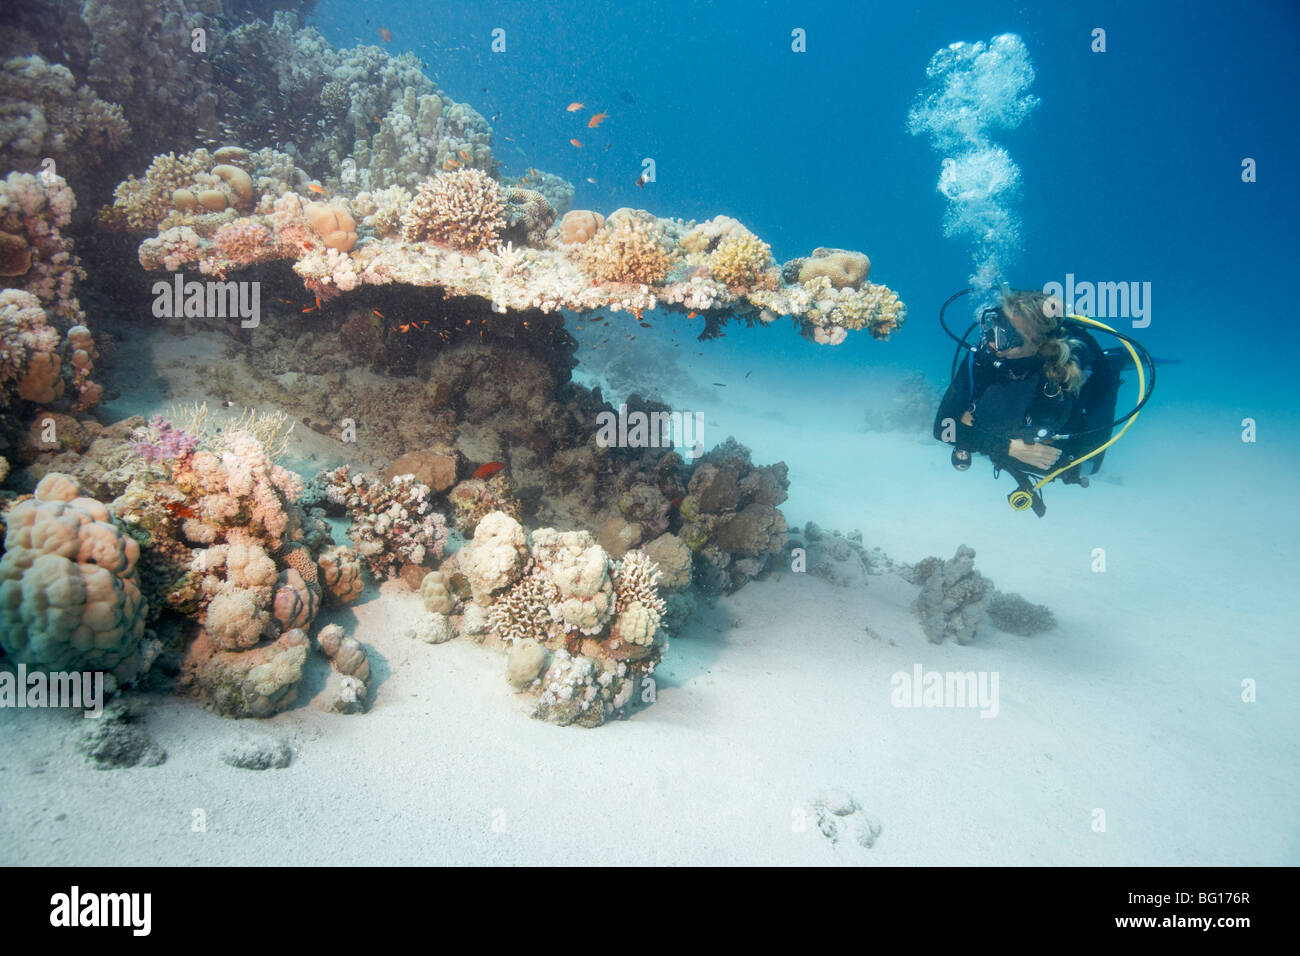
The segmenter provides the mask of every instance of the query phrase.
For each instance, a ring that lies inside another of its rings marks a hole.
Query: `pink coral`
[[[240,218],[219,227],[213,237],[216,255],[238,267],[275,258],[277,254],[276,241],[269,229],[251,219]]]

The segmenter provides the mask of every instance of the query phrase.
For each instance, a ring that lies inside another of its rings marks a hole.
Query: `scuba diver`
[[[1018,488],[1007,497],[1015,511],[1031,509],[1041,518],[1046,510],[1040,490],[1053,479],[1088,487],[1088,475],[1098,472],[1106,449],[1127,431],[1150,396],[1154,383],[1155,362],[1137,341],[1091,318],[1066,314],[1061,300],[1041,292],[1004,290],[999,307],[987,308],[959,339],[947,326],[943,313],[953,301],[973,290],[965,289],[946,300],[940,311],[941,326],[958,344],[949,385],[934,420],[934,437],[952,447],[951,464],[960,471],[968,470],[976,453],[992,459],[995,479],[1005,470],[1016,479]],[[1122,368],[1131,360],[1138,370],[1139,402],[1135,408],[1116,421],[1115,410]],[[1120,338],[1123,349],[1103,350],[1089,330],[1095,328]],[[966,340],[977,324],[982,332],[977,345]],[[1113,429],[1123,423],[1124,428],[1112,438]],[[966,352],[960,368],[957,360]]]

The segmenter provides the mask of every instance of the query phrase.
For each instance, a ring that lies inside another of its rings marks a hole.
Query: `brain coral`
[[[493,247],[505,223],[506,206],[501,188],[495,181],[478,169],[462,169],[451,173],[444,173],[426,180],[417,186],[416,195],[403,218],[403,238],[409,242],[429,241],[462,249],[475,250]]]
[[[137,581],[138,544],[112,524],[106,506],[92,499],[77,496],[79,490],[68,477],[52,472],[37,485],[34,498],[17,504],[8,514],[4,557],[0,561],[0,646],[17,662],[47,670],[115,669],[135,654],[144,631],[146,609]]]
[[[663,283],[676,258],[654,221],[638,215],[627,215],[610,222],[583,246],[582,268],[590,276],[600,282],[654,285]]]

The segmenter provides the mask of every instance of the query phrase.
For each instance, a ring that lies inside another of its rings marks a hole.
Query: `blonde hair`
[[[1050,380],[1072,395],[1077,395],[1085,379],[1077,357],[1078,352],[1085,347],[1080,340],[1066,338],[1063,333],[1062,322],[1064,308],[1060,299],[1042,292],[1004,289],[1001,301],[1001,310],[1009,317],[1018,318],[1031,333],[1026,343],[1043,360],[1045,373]]]

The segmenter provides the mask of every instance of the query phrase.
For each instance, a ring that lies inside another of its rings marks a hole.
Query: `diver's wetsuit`
[[[943,398],[934,421],[933,432],[935,439],[945,441],[946,421],[954,422],[955,441],[946,442],[969,454],[980,453],[989,456],[996,466],[1015,472],[1028,472],[1034,469],[1008,455],[1010,439],[1036,442],[1058,433],[1066,433],[1078,426],[1086,411],[1079,399],[1060,389],[1045,376],[1042,359],[1035,357],[1000,361],[989,349],[981,347],[975,354],[968,353]],[[1075,353],[1086,375],[1101,364],[1101,350],[1090,334],[1071,332],[1084,346]],[[1058,444],[1062,449],[1061,465],[1067,462],[1074,449]],[[962,414],[970,410],[974,424],[962,424]],[[1063,480],[1078,479],[1073,474]]]

